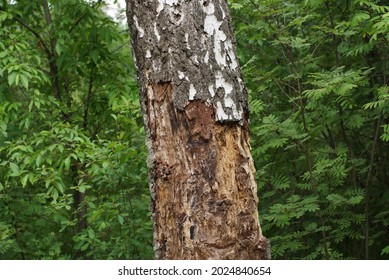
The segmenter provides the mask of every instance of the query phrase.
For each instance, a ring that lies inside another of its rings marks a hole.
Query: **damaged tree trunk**
[[[146,129],[149,154],[151,204],[154,226],[154,249],[156,259],[266,259],[269,255],[266,239],[262,235],[258,220],[257,199],[254,164],[250,154],[248,118],[248,100],[237,59],[228,6],[225,0],[195,0],[191,1],[177,0],[127,0],[127,17],[141,90],[140,95]]]

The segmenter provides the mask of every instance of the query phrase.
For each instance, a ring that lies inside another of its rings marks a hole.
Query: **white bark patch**
[[[234,71],[238,66],[237,58],[234,52],[231,40],[227,40],[226,34],[220,28],[223,22],[218,20],[214,13],[216,12],[214,6],[211,2],[209,5],[202,8],[206,15],[204,22],[204,29],[205,33],[209,36],[214,36],[214,50],[215,59],[219,66],[223,68],[228,66]],[[226,15],[223,9],[222,14],[223,20]]]
[[[189,49],[190,49],[189,40],[189,34],[187,33],[185,33],[185,38],[186,48]]]
[[[190,84],[189,95],[189,100],[194,100],[194,98],[197,92],[196,89],[195,89],[193,84]]]
[[[161,36],[160,35],[158,30],[157,27],[156,23],[154,23],[154,34],[155,34],[158,41],[160,41]]]
[[[179,3],[180,0],[158,0],[157,13],[157,18],[164,9],[165,7],[165,4],[171,7],[174,7],[174,5]]]
[[[136,56],[134,55],[132,55],[134,62],[135,67],[138,71],[138,66]]]
[[[196,65],[200,65],[200,63],[199,63],[197,55],[194,55],[191,57],[191,61]]]
[[[148,85],[147,88],[147,94],[148,100],[154,100],[154,92],[152,86]],[[149,119],[150,123],[154,123],[155,117],[154,110],[150,110],[149,117]]]
[[[220,8],[222,12],[222,18],[225,19],[226,15],[226,14],[222,6],[220,6]]]
[[[232,119],[238,119],[243,120],[243,111],[241,107],[230,97],[233,91],[233,85],[227,82],[220,71],[216,75],[215,86],[216,84],[216,90],[220,88],[224,89],[224,97],[223,102],[224,104],[224,108],[230,108],[232,111],[232,113],[228,115],[224,110],[220,101],[217,102],[217,110],[216,119],[219,121],[224,121]],[[209,90],[213,98],[215,94],[213,86],[209,86]]]
[[[222,50],[222,43],[226,41],[227,37],[225,33],[221,30],[219,29],[222,24],[222,21],[218,21],[215,15],[211,14],[213,15],[207,15],[204,21],[204,31],[210,36],[214,35],[214,52],[216,61],[220,67],[225,67],[227,66],[226,55],[223,55]]]
[[[219,66],[223,67],[223,68],[228,65],[227,64],[224,56],[222,55],[221,50],[222,50],[221,47],[220,41],[218,42],[217,43],[215,39],[215,41],[214,50],[215,58]]]
[[[152,57],[151,52],[150,50],[146,50],[146,56],[145,56],[147,59]]]
[[[165,0],[164,2],[168,5],[172,7],[173,7],[173,5],[178,3],[180,0]]]
[[[134,17],[133,17],[135,25],[139,33],[139,35],[141,38],[144,37],[145,33],[143,27],[142,29],[140,25],[139,24],[138,19],[134,14]]]
[[[204,57],[204,61],[207,65],[209,61],[209,52],[207,51]]]
[[[178,71],[179,79],[181,79],[181,80],[185,78],[185,73],[180,71]]]
[[[242,113],[241,111],[237,109],[235,102],[229,97],[228,97],[224,99],[225,107],[232,109],[232,114],[235,120],[236,119],[241,119],[242,117]]]
[[[216,115],[216,120],[219,121],[228,120],[229,118],[227,114],[226,114],[220,101],[217,102]]]
[[[225,98],[232,93],[233,87],[230,83],[226,82],[226,81],[223,76],[221,72],[219,71],[216,75],[216,88],[223,88],[225,92]]]
[[[181,71],[176,71],[178,72],[178,76],[180,80],[186,79],[184,80],[189,81],[189,79],[185,74],[185,73]],[[191,86],[193,86],[192,84]],[[194,87],[193,88],[194,90]]]
[[[230,108],[236,107],[234,102],[232,98],[228,96],[229,97],[227,97],[224,99],[225,107]]]
[[[218,21],[215,15],[211,14],[212,15],[207,15],[204,21],[204,31],[210,36],[212,36],[215,32],[215,30],[218,30],[222,23],[221,21]]]
[[[157,14],[159,15],[162,10],[163,12],[165,2],[164,0],[158,0]]]
[[[202,8],[204,12],[208,15],[210,15],[214,14],[215,10],[214,4],[213,3],[209,3],[207,6],[203,6],[203,8]]]
[[[233,115],[235,119],[243,120],[243,111],[240,107],[240,109],[238,109],[235,107],[235,103],[233,109],[232,107],[233,112]]]
[[[240,91],[242,92],[244,88],[243,80],[240,78],[238,78],[239,88],[240,86]]]
[[[213,34],[214,38],[214,53],[216,61],[217,62],[219,66],[227,66],[227,64],[225,58],[222,53],[222,44],[226,39],[227,38],[225,33],[221,30],[219,30],[220,26],[221,26],[222,22],[217,20],[216,16],[212,15],[208,15],[205,20],[204,26],[206,33],[212,36]]]
[[[231,40],[227,40],[225,43],[225,47],[227,51],[228,55],[231,60],[230,65],[231,69],[234,70],[238,67],[238,62],[235,54],[233,48]]]
[[[213,85],[209,85],[208,90],[211,95],[212,99],[215,95],[214,86]]]

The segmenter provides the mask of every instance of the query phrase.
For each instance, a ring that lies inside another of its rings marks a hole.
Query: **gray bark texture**
[[[227,2],[223,0],[194,1],[176,0],[127,0],[127,16],[140,87],[140,96],[146,129],[149,154],[148,164],[150,173],[151,209],[153,213],[154,231],[154,250],[156,259],[269,259],[269,251],[266,238],[262,234],[258,219],[257,205],[258,201],[254,165],[250,154],[248,116],[248,100],[236,54],[236,50]]]

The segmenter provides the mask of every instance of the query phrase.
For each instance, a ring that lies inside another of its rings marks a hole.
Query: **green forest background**
[[[152,226],[148,209],[149,201],[143,121],[139,107],[137,82],[131,54],[127,27],[117,23],[101,11],[105,1],[47,0],[0,0],[0,259],[152,259]],[[389,94],[388,71],[389,9],[384,0],[230,0],[230,5],[240,61],[250,96],[251,116],[251,147],[257,170],[260,220],[264,235],[272,241],[272,259],[389,259]]]

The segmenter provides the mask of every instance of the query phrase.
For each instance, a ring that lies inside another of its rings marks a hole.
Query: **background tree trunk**
[[[141,91],[141,101],[147,133],[147,144],[149,151],[150,184],[154,229],[154,249],[156,259],[265,259],[269,257],[266,240],[262,235],[258,220],[257,203],[257,189],[254,164],[250,154],[248,116],[248,99],[237,60],[234,40],[227,3],[223,0],[200,1],[162,0],[127,0],[127,16]]]

